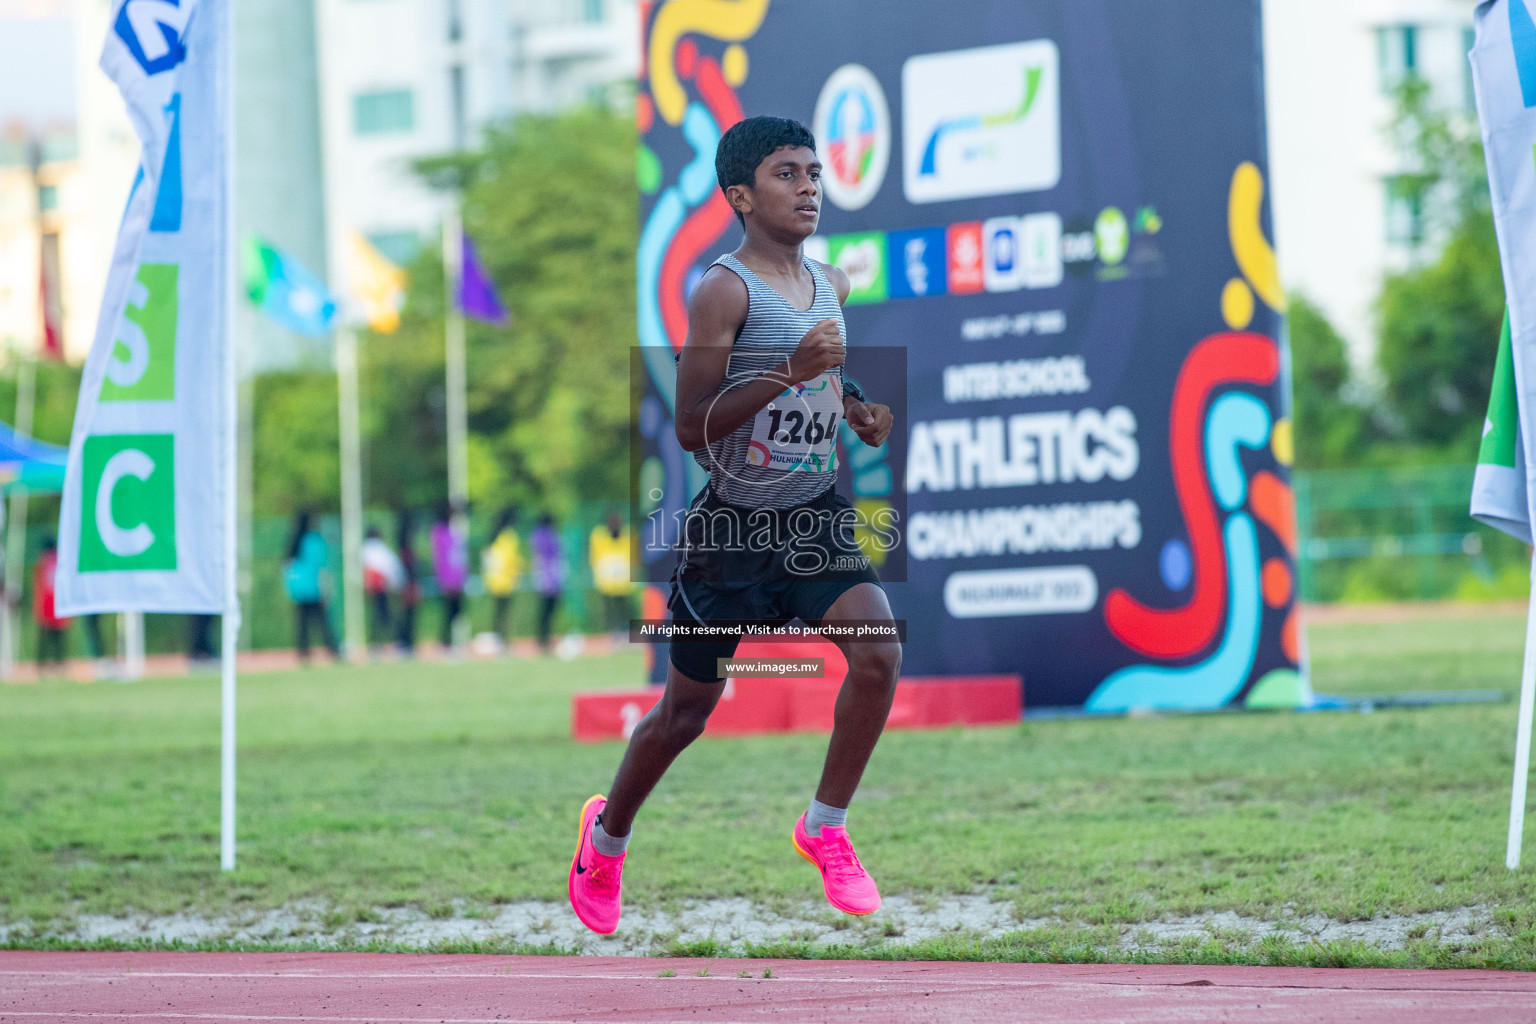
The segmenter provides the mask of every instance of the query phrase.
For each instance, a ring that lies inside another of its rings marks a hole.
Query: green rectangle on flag
[[[82,453],[82,490],[79,569],[81,573],[122,570],[175,570],[177,566],[175,528],[174,434],[142,434],[138,435],[99,435],[85,438]]]
[[[146,263],[139,266],[129,293],[129,301],[117,334],[101,388],[100,401],[171,401],[175,399],[175,364],[179,311],[179,268],[176,264]]]
[[[1498,346],[1487,415],[1477,461],[1481,465],[1493,465],[1514,468],[1516,464],[1516,449],[1519,439],[1518,403],[1513,366],[1513,356],[1509,316],[1506,310]]]

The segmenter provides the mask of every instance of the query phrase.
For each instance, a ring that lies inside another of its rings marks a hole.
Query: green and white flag
[[[117,240],[92,350],[85,367],[69,451],[60,522],[57,603],[61,615],[126,610],[221,613],[227,611],[232,455],[228,450],[231,366],[229,227],[229,74],[226,43],[230,0],[114,0],[101,66],[120,88],[142,145],[141,166]]]
[[[1506,312],[1498,348],[1492,387],[1474,479],[1470,513],[1477,520],[1530,544],[1532,539],[1528,514],[1528,502],[1509,318]]]
[[[1495,379],[1474,488],[1472,512],[1478,518],[1529,543],[1532,537],[1532,468],[1536,466],[1536,280],[1536,22],[1528,0],[1485,0],[1475,10],[1476,40],[1470,57],[1507,301],[1507,325],[1496,364]],[[1536,603],[1528,604],[1526,650],[1522,675],[1505,865],[1514,870],[1520,862],[1536,699]]]
[[[1536,437],[1536,301],[1536,26],[1529,0],[1485,0],[1475,11],[1476,39],[1470,58],[1508,305],[1470,512],[1478,519],[1529,543],[1532,539],[1529,471],[1533,464],[1531,447]]]

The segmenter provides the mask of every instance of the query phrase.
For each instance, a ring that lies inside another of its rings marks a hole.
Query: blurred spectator
[[[311,624],[318,625],[325,645],[335,659],[340,660],[340,650],[327,616],[323,598],[322,580],[327,561],[326,544],[319,532],[312,527],[312,512],[306,508],[297,514],[284,575],[285,589],[296,607],[297,629],[297,651],[301,662],[308,664]]]
[[[402,657],[410,657],[414,655],[416,610],[420,601],[420,589],[418,565],[414,546],[415,526],[411,511],[402,509],[397,515],[397,554],[401,567],[402,582],[400,591],[399,612],[396,623],[396,647]]]
[[[595,588],[602,597],[604,625],[613,643],[623,643],[627,638],[628,623],[632,612],[632,596],[636,589],[630,578],[630,535],[618,512],[610,512],[605,525],[596,526],[590,535],[589,546],[589,559]]]
[[[486,591],[494,600],[493,631],[503,646],[510,642],[510,619],[513,595],[523,571],[523,558],[520,541],[516,531],[516,511],[508,506],[499,515],[492,541],[482,552],[482,575]]]
[[[188,616],[189,634],[189,646],[188,650],[189,666],[192,670],[211,668],[219,662],[213,644],[213,625],[218,617],[211,614],[194,614]]]
[[[562,547],[552,516],[546,513],[542,515],[530,537],[530,546],[532,551],[534,584],[541,598],[538,621],[538,643],[542,652],[549,653],[550,637],[554,615],[562,593],[565,569]]]
[[[371,632],[373,645],[380,648],[389,642],[391,623],[390,595],[401,591],[404,581],[404,570],[401,560],[383,539],[377,526],[369,527],[360,552],[364,581],[364,588],[373,610],[373,618]]]
[[[115,668],[106,654],[101,625],[101,615],[92,613],[82,616],[85,631],[88,654],[94,664],[95,677],[99,679],[108,678],[115,674]]]
[[[50,536],[44,540],[40,555],[34,566],[33,589],[33,610],[38,629],[37,659],[40,676],[51,666],[62,673],[64,664],[66,632],[69,620],[57,617],[55,607],[55,585],[57,566],[57,550],[55,540]]]
[[[440,642],[444,650],[453,656],[459,654],[454,640],[454,626],[463,608],[463,595],[468,576],[468,555],[467,540],[461,527],[455,523],[455,509],[445,502],[439,506],[438,521],[433,525],[430,535],[434,572],[442,600],[443,613]]]

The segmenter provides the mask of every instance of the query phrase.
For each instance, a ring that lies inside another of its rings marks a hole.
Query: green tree
[[[339,433],[337,380],[335,374],[325,370],[269,372],[256,377],[253,402],[253,509],[256,515],[288,515],[299,508],[310,507],[326,513],[339,509]]]
[[[1475,460],[1488,398],[1504,306],[1504,288],[1490,214],[1472,212],[1457,224],[1439,257],[1432,264],[1388,278],[1380,300],[1381,333],[1378,357],[1384,380],[1386,401],[1404,429],[1404,440],[1442,450],[1447,457],[1465,462]]]
[[[1458,461],[1474,460],[1486,407],[1504,304],[1504,289],[1491,212],[1483,153],[1476,127],[1463,113],[1434,105],[1426,83],[1412,78],[1400,88],[1393,133],[1413,164],[1413,172],[1396,179],[1398,191],[1415,199],[1424,210],[1429,244],[1444,243],[1433,261],[1387,277],[1378,305],[1381,327],[1378,354],[1385,402],[1405,441]]]
[[[81,376],[81,366],[40,359],[35,365],[34,404],[32,436],[52,444],[67,445],[70,439]],[[14,427],[17,399],[19,357],[13,357],[0,376],[0,421]]]
[[[625,493],[628,468],[629,354],[635,338],[634,255],[638,240],[638,197],[635,185],[635,140],[632,122],[609,111],[590,109],[556,117],[526,117],[488,134],[482,150],[426,162],[421,169],[431,180],[450,180],[462,187],[464,223],[513,320],[506,328],[468,323],[470,497],[483,507],[512,503],[569,514],[580,501],[620,498]],[[416,260],[401,328],[392,335],[367,334],[362,345],[369,497],[373,504],[421,506],[446,496],[443,362],[445,301],[440,253],[433,249]]]
[[[40,359],[35,365],[34,406],[32,436],[42,441],[58,445],[69,445],[81,376],[80,366]],[[33,494],[29,497],[28,518],[33,527],[33,547],[26,558],[34,557],[40,533],[53,533],[58,521],[59,501],[58,496]],[[14,427],[17,406],[18,360],[14,357],[0,376],[0,421]]]
[[[1294,295],[1289,300],[1288,321],[1297,468],[1302,469],[1333,468],[1358,462],[1362,449],[1375,436],[1368,408],[1350,400],[1351,373],[1346,344],[1320,310],[1304,296]]]

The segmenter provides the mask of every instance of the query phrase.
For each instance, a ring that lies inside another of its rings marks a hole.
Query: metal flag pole
[[[236,863],[235,774],[236,735],[235,730],[237,655],[240,627],[240,609],[238,589],[237,448],[238,396],[235,351],[235,314],[238,285],[236,277],[234,203],[235,146],[234,59],[232,0],[215,0],[219,32],[221,101],[225,131],[224,144],[224,307],[223,370],[225,454],[224,465],[224,576],[225,590],[221,653],[222,730],[221,747],[221,869],[232,872]]]
[[[463,270],[463,231],[462,216],[458,206],[458,194],[454,192],[444,226],[444,261],[446,300],[446,332],[445,377],[448,461],[448,487],[451,529],[460,538],[468,533],[467,383],[465,319],[459,303]],[[467,616],[449,627],[450,642],[456,647],[465,640],[458,628],[468,624]]]
[[[363,656],[367,649],[360,551],[362,543],[362,497],[359,392],[356,332],[349,323],[343,322],[335,334],[335,356],[337,368],[341,473],[344,639],[347,656],[354,660]]]
[[[256,313],[247,303],[237,302],[236,322],[237,328],[236,346],[238,393],[237,419],[238,485],[238,593],[242,601],[249,599],[252,589],[251,569],[254,555],[254,410],[255,376],[252,366],[250,339],[253,334],[250,324]],[[251,634],[241,619],[241,648],[251,649]]]
[[[468,496],[467,477],[467,387],[465,321],[459,302],[460,281],[462,277],[463,226],[456,193],[444,224],[443,255],[447,296],[445,376],[448,454],[448,493],[457,516]]]
[[[1511,870],[1517,869],[1520,863],[1532,737],[1533,712],[1536,708],[1536,559],[1532,561],[1533,594],[1528,604],[1527,621],[1520,696],[1506,857],[1506,866]]]

